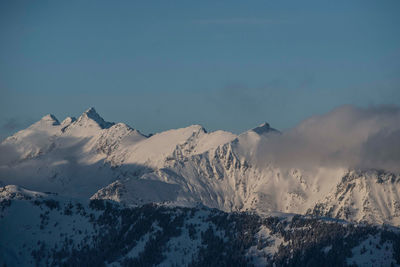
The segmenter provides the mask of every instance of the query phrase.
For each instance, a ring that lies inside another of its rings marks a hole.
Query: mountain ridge
[[[0,264],[10,266],[72,265],[81,266],[136,266],[141,265],[164,266],[219,266],[223,265],[260,266],[321,266],[329,263],[335,266],[358,265],[399,266],[400,233],[398,229],[351,223],[335,219],[287,214],[279,214],[259,215],[255,213],[243,212],[228,213],[201,205],[190,207],[178,207],[155,204],[146,204],[135,207],[127,207],[118,202],[102,200],[80,200],[47,193],[34,192],[15,186],[0,187]]]
[[[269,123],[264,123],[239,135],[223,131],[208,132],[200,125],[193,125],[183,128],[170,130],[147,136],[123,123],[108,123],[91,107],[77,119],[68,116],[61,124],[54,116],[48,115],[38,122],[6,139],[0,145],[0,152],[5,151],[10,155],[5,162],[0,162],[0,182],[4,185],[16,184],[32,190],[44,192],[48,191],[84,199],[107,199],[135,206],[153,202],[182,206],[191,206],[197,203],[229,212],[233,211],[278,212],[321,215],[354,221],[366,221],[372,223],[400,225],[400,213],[397,208],[400,198],[398,194],[392,193],[387,198],[384,192],[397,192],[400,188],[399,183],[392,182],[375,183],[382,175],[377,172],[359,169],[357,176],[352,169],[318,167],[313,171],[298,169],[286,169],[267,161],[260,161],[260,153],[269,153],[261,150],[270,139],[279,137],[282,133],[270,127]],[[386,206],[393,211],[379,213],[374,210]],[[343,179],[353,174],[355,183]],[[394,176],[398,175],[384,171],[384,176]],[[370,202],[360,201],[373,195]],[[354,202],[358,205],[357,209],[352,206]]]

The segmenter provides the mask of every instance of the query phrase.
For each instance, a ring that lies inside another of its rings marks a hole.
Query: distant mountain
[[[278,212],[326,216],[350,221],[399,226],[400,222],[399,174],[374,169],[346,169],[315,166],[314,170],[292,169],[283,168],[263,158],[266,141],[282,134],[267,123],[238,135],[223,131],[207,132],[200,124],[158,133],[149,137],[122,123],[112,123],[106,121],[91,107],[76,119],[70,116],[60,123],[53,115],[48,115],[29,127],[5,139],[0,145],[0,153],[7,156],[0,159],[0,185],[16,185],[39,192],[54,192],[62,196],[85,200],[110,200],[134,207],[150,203],[155,203],[187,207],[194,207],[200,204],[227,212],[236,211],[248,211],[264,214]]]

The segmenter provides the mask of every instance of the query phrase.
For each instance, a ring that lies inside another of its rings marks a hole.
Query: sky
[[[51,113],[61,120],[68,116],[78,116],[90,107],[94,107],[105,120],[125,123],[147,134],[200,123],[209,131],[220,129],[239,133],[265,122],[280,130],[292,128],[306,118],[327,112],[341,105],[352,105],[357,107],[400,106],[400,1],[389,1],[171,1],[7,1],[0,1],[0,137],[5,137]]]

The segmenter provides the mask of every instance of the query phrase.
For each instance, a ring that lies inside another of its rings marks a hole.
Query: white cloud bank
[[[308,169],[316,167],[341,167],[345,168],[380,169],[396,172],[400,172],[400,107],[387,106],[368,108],[359,108],[352,106],[342,106],[324,115],[312,117],[304,121],[294,128],[284,132],[280,135],[273,136],[260,147],[258,152],[260,163],[273,162],[282,167]]]

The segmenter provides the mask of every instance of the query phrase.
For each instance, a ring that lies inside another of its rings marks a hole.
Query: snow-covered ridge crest
[[[76,123],[80,125],[84,125],[85,123],[94,122],[98,124],[101,128],[101,129],[105,129],[110,127],[115,124],[111,122],[106,122],[96,111],[93,107],[92,107],[87,110],[77,119]]]
[[[96,111],[93,107],[87,110],[80,116],[74,121],[71,119],[69,124],[63,127],[63,132],[69,133],[73,135],[80,136],[91,135],[95,135],[101,130],[108,129],[116,123],[105,121]]]
[[[52,114],[48,114],[43,117],[42,118],[39,122],[36,122],[41,124],[44,123],[49,123],[51,125],[55,126],[60,125],[60,124],[57,118]]]
[[[47,196],[48,194],[41,192],[31,191],[16,185],[6,185],[8,186],[0,187],[0,200],[11,199],[28,199],[42,197]]]
[[[309,120],[289,132],[279,132],[266,123],[238,135],[223,131],[207,132],[200,124],[161,132],[149,137],[123,123],[109,123],[100,117],[94,109],[89,109],[76,120],[67,117],[61,124],[52,116],[47,116],[37,123],[7,139],[0,146],[6,158],[0,158],[0,184],[17,184],[36,191],[49,191],[80,198],[108,199],[134,205],[140,205],[150,202],[167,202],[173,205],[199,203],[226,211],[280,212],[317,214],[356,221],[383,222],[400,226],[400,214],[397,182],[389,182],[390,170],[385,170],[383,176],[360,167],[360,174],[354,175],[354,164],[343,164],[342,154],[352,160],[364,145],[364,151],[378,151],[386,157],[396,152],[394,148],[387,153],[371,142],[383,136],[382,131],[396,121],[398,117],[385,121],[379,113],[375,119],[356,113],[350,120],[346,110]],[[345,126],[357,128],[348,130],[337,129],[336,125],[342,116],[346,118]],[[388,138],[396,145],[396,123]],[[359,132],[369,132],[372,137],[359,141]],[[365,157],[371,163],[375,157]],[[344,179],[350,173],[354,179]],[[373,177],[381,177],[381,183]],[[396,157],[391,157],[392,162],[396,162]],[[372,163],[370,169],[376,169]]]
[[[47,116],[39,122],[7,139],[0,147],[4,152],[8,151],[11,156],[0,162],[0,181],[4,184],[19,184],[31,189],[43,191],[52,191],[84,197],[89,197],[99,190],[117,179],[132,177],[167,166],[171,160],[179,160],[194,154],[200,154],[217,147],[234,139],[236,135],[222,131],[207,133],[203,126],[195,125],[180,129],[172,130],[156,134],[148,138],[136,130],[123,123],[109,123],[100,117],[92,107],[76,119],[68,117],[60,124],[54,116]],[[139,184],[148,187],[146,183]],[[40,123],[40,127],[35,126]]]
[[[62,130],[61,128],[62,133],[64,131],[65,131],[66,128],[71,124],[76,121],[76,118],[74,117],[69,117],[65,118],[61,123]]]
[[[184,128],[170,130],[158,133],[141,142],[132,144],[124,148],[121,152],[122,157],[120,164],[140,164],[152,167],[153,168],[161,168],[167,165],[170,160],[180,160],[191,155],[200,154],[226,143],[236,138],[236,135],[223,131],[218,131],[209,133],[200,125],[192,125]]]

